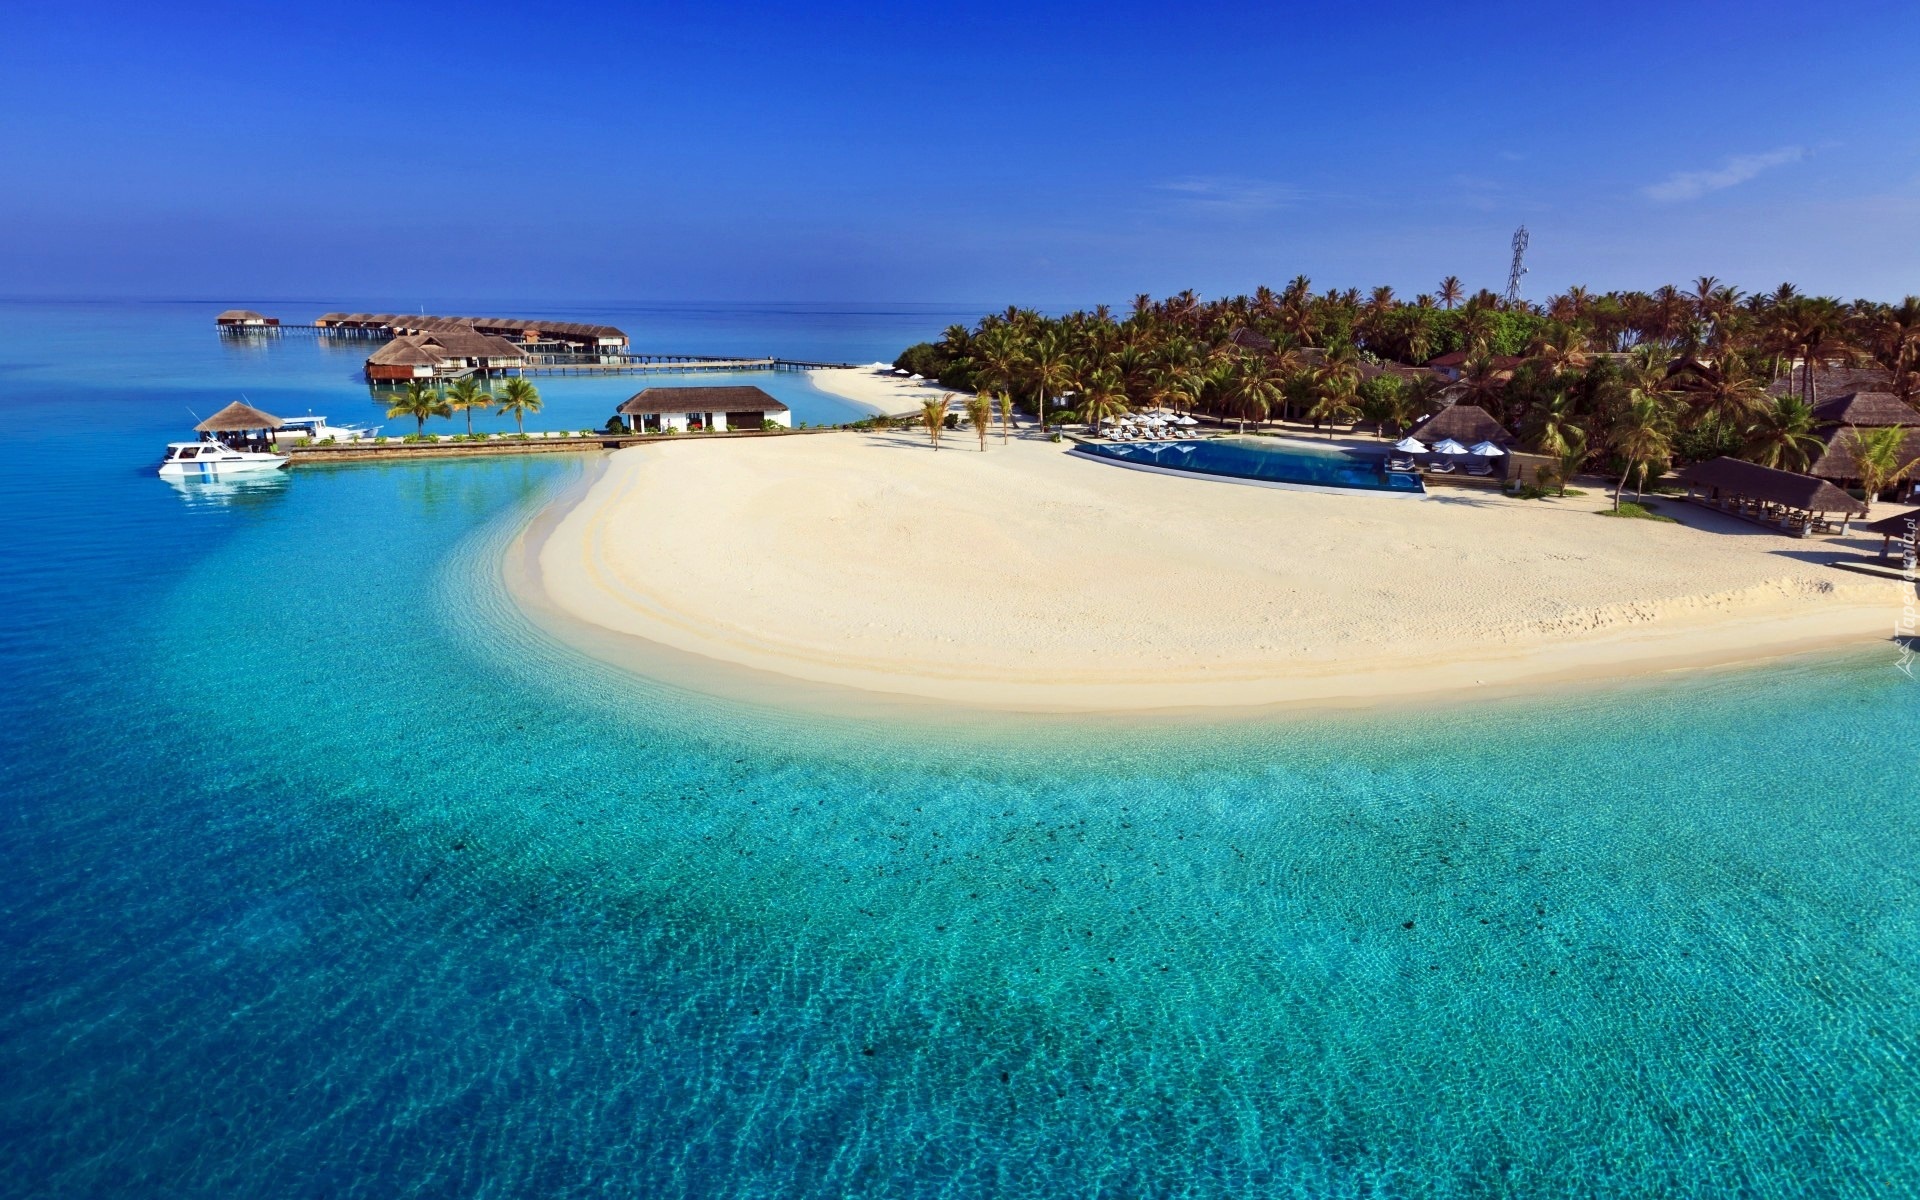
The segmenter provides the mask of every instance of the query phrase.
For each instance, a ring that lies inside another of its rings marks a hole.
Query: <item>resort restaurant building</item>
[[[756,386],[658,387],[645,389],[621,404],[616,412],[630,430],[637,432],[760,430],[766,421],[791,429],[791,413],[789,407]]]
[[[1826,480],[1772,468],[1729,457],[1721,457],[1684,468],[1679,477],[1689,499],[1802,538],[1811,532],[1845,534],[1850,519],[1868,514],[1866,506]]]

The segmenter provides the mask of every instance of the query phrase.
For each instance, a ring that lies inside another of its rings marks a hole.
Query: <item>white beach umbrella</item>
[[[923,381],[924,377],[923,375],[916,373],[909,376],[909,381],[916,382]]]
[[[1489,441],[1483,441],[1472,446],[1470,452],[1475,455],[1486,457],[1494,457],[1503,456],[1506,452],[1497,445]]]
[[[902,368],[897,368],[892,372],[896,375],[907,375],[908,373],[906,369]]]
[[[1434,453],[1446,455],[1465,455],[1470,453],[1467,448],[1452,438],[1447,438],[1436,444],[1431,448]]]
[[[1425,444],[1409,436],[1395,444],[1394,449],[1404,453],[1424,453],[1427,449]]]
[[[1200,422],[1189,416],[1181,416],[1172,423],[1180,426],[1187,427],[1197,426]]]

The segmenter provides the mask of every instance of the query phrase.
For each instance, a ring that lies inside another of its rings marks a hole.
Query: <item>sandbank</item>
[[[991,709],[1108,712],[1281,705],[1357,705],[1728,664],[1890,639],[1912,585],[1836,571],[1824,563],[1878,548],[1879,539],[1793,540],[1675,501],[1662,506],[1685,524],[1601,518],[1601,493],[1540,502],[1445,490],[1429,498],[1306,493],[1128,471],[1067,454],[1065,446],[1020,437],[980,452],[974,435],[949,433],[937,454],[913,434],[848,435],[641,446],[611,454],[600,477],[548,517],[525,580],[541,608],[604,634],[806,684]]]

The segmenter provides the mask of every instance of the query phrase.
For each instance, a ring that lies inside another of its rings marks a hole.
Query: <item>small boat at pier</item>
[[[290,457],[275,451],[272,434],[284,424],[281,419],[243,402],[235,402],[194,426],[200,440],[169,443],[157,474],[167,478],[216,478],[276,470],[286,465]]]
[[[298,441],[304,439],[314,444],[329,442],[344,443],[373,440],[378,435],[380,426],[331,425],[325,416],[317,416],[310,413],[302,417],[284,418],[281,423],[272,433],[272,439],[276,444],[284,440]]]
[[[170,478],[213,478],[278,470],[289,462],[288,456],[264,451],[236,450],[216,438],[201,441],[169,443],[165,457],[157,470],[160,476]]]

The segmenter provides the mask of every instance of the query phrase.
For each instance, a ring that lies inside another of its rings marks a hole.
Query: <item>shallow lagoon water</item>
[[[499,557],[526,517],[585,468],[575,456],[334,467],[231,493],[183,493],[144,474],[183,394],[175,383],[108,388],[41,369],[12,372],[8,415],[47,451],[0,481],[22,542],[1,567],[5,788],[0,1124],[14,1192],[41,1195],[1904,1195],[1920,1174],[1920,807],[1910,787],[1920,705],[1887,648],[1550,698],[1332,717],[1164,724],[1021,717],[955,727],[809,716],[700,697],[584,660],[520,617],[499,584]]]

